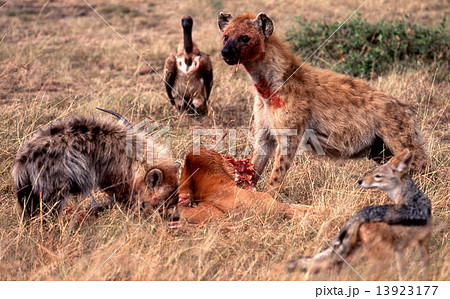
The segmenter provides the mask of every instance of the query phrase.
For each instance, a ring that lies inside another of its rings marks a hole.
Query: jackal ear
[[[274,30],[274,26],[272,20],[264,13],[259,13],[257,17],[253,21],[254,26],[261,32],[261,34],[267,38],[272,34]]]
[[[147,174],[146,179],[146,183],[149,187],[153,188],[160,184],[162,182],[163,178],[163,172],[159,169],[151,169]]]
[[[223,32],[226,28],[233,18],[231,14],[227,14],[227,13],[220,12],[218,18],[218,25],[219,29]]]
[[[412,152],[406,149],[407,150],[402,151],[399,156],[398,158],[399,161],[396,167],[395,171],[400,172],[406,173],[408,172],[410,167],[413,160],[413,156]]]

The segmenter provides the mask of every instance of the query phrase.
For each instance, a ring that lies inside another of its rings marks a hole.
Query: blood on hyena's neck
[[[267,104],[271,105],[275,108],[282,108],[284,105],[284,101],[280,99],[279,92],[286,81],[299,64],[295,56],[291,54],[288,48],[277,36],[271,36],[265,43],[265,52],[260,59],[248,61],[243,63],[245,69],[253,83],[258,95],[264,99],[268,99]]]

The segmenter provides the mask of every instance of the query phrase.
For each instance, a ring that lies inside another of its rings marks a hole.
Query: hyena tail
[[[346,222],[336,238],[327,249],[324,250],[313,257],[301,257],[297,259],[289,261],[286,265],[286,271],[291,272],[298,270],[304,272],[308,272],[317,273],[323,270],[333,268],[339,269],[356,248],[359,227],[362,223],[361,218],[360,220],[357,214]]]

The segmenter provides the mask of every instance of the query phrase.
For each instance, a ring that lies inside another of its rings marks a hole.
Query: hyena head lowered
[[[86,196],[90,196],[92,191],[97,189],[101,190],[116,201],[130,207],[138,207],[148,211],[154,210],[161,206],[165,206],[175,203],[177,196],[176,192],[178,185],[177,174],[179,165],[174,162],[168,153],[164,156],[155,159],[150,163],[127,153],[127,142],[132,142],[132,147],[139,146],[146,147],[147,142],[143,136],[128,127],[112,119],[89,116],[70,116],[55,121],[40,130],[26,142],[18,153],[14,163],[13,176],[17,193],[19,206],[25,217],[36,216],[41,212],[45,214],[59,212],[67,196],[80,194]],[[156,145],[152,150],[156,152],[160,149]]]
[[[218,19],[218,24],[219,28],[223,33],[223,40],[222,57],[227,64],[232,65],[240,63],[245,63],[261,59],[265,53],[265,40],[272,35],[274,28],[272,20],[265,14],[261,13],[257,16],[245,13],[233,19],[232,15],[220,12]]]

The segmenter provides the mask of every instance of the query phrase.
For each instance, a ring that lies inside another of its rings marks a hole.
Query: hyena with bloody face
[[[378,167],[357,183],[363,188],[375,188],[384,191],[394,203],[393,205],[368,206],[349,218],[342,227],[338,235],[328,248],[313,257],[303,257],[290,261],[287,265],[287,270],[292,271],[296,269],[311,272],[317,272],[329,268],[335,268],[340,269],[345,259],[352,259],[359,254],[365,254],[379,261],[373,264],[374,268],[381,266],[380,261],[386,261],[394,251],[400,280],[405,277],[404,256],[407,247],[417,245],[420,249],[424,278],[426,278],[429,259],[429,245],[432,229],[431,203],[427,196],[415,185],[408,173],[413,157],[409,150],[405,149],[399,155],[394,157],[387,163]]]
[[[147,141],[144,136],[134,131],[130,123],[124,119],[126,126],[110,119],[91,116],[70,116],[53,122],[40,130],[26,142],[18,153],[15,162],[13,172],[19,207],[26,218],[41,214],[57,214],[62,209],[66,196],[79,194],[89,196],[93,190],[100,189],[112,199],[126,206],[140,209],[148,212],[177,201],[176,191],[178,186],[177,173],[179,165],[173,161],[168,152],[163,156],[160,151],[162,147],[155,145],[147,148]],[[142,158],[148,156],[146,151],[151,151],[156,160],[148,161]],[[132,151],[127,150],[127,141],[129,147]]]
[[[269,180],[268,191],[281,183],[294,158],[305,130],[312,129],[326,156],[340,158],[354,158],[366,156],[380,162],[383,157],[398,153],[405,148],[412,150],[416,158],[415,168],[422,170],[428,161],[423,145],[421,134],[416,125],[414,115],[408,105],[371,87],[368,83],[362,80],[312,67],[306,63],[301,65],[298,59],[274,33],[273,21],[263,12],[256,16],[246,13],[234,18],[229,14],[219,13],[218,25],[223,34],[223,43],[222,56],[225,62],[231,65],[242,64],[256,88],[256,96],[253,110],[256,142],[253,162],[256,172],[261,174],[270,158],[275,155],[275,164]],[[297,134],[285,137],[273,133],[275,129],[294,129]]]

